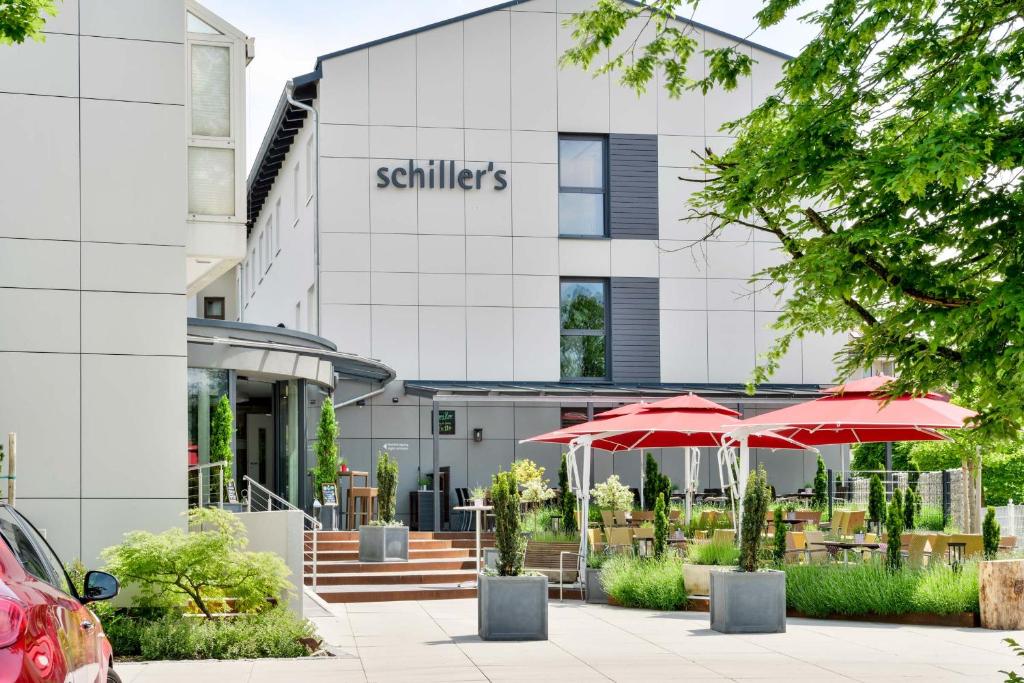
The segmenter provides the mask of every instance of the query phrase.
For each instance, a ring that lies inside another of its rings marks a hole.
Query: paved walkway
[[[897,626],[848,622],[789,619],[787,633],[771,635],[721,635],[709,630],[707,614],[655,612],[551,601],[549,616],[550,641],[519,643],[481,642],[476,635],[476,600],[460,600],[332,605],[311,615],[325,639],[341,656],[321,659],[123,664],[117,667],[125,683],[264,683],[284,681],[333,682],[378,681],[630,681],[683,680],[694,683],[706,681],[896,681],[917,680],[1004,681],[1000,668],[1024,672],[1024,659],[1014,657],[1000,639],[1012,634],[975,629]]]

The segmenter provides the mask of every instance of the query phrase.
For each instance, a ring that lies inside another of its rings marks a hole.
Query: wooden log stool
[[[347,515],[352,529],[357,529],[359,525],[359,517],[365,517],[363,524],[368,524],[376,515],[378,487],[354,486],[349,489]]]

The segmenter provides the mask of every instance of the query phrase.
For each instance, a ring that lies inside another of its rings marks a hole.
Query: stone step
[[[359,544],[358,540],[334,541],[318,539],[316,546],[317,552],[345,551],[358,551]],[[460,548],[463,546],[453,546],[454,542],[462,543],[465,541],[431,540],[417,540],[409,541],[410,550],[439,550],[456,548]],[[313,541],[307,541],[305,545],[305,551],[308,553],[313,551]]]
[[[410,541],[417,540],[475,540],[475,532],[471,531],[449,532],[409,531]],[[322,531],[318,533],[318,541],[358,541],[358,530],[347,530],[345,531]],[[494,536],[493,532],[482,532],[481,537],[482,541],[493,543]],[[305,531],[306,540],[311,541],[313,532]]]
[[[409,560],[422,559],[444,559],[465,558],[473,556],[469,549],[447,549],[409,550]],[[352,561],[359,561],[358,548],[348,551],[317,551],[317,562]]]
[[[475,569],[475,560],[471,557],[466,558],[416,559],[405,562],[400,561],[388,562],[371,562],[345,561],[325,562],[321,560],[317,563],[318,575],[322,573],[330,574],[335,573],[395,572],[399,573],[408,572],[440,570],[454,571]],[[304,566],[307,576],[312,570],[312,564],[308,562]]]
[[[473,568],[466,570],[423,570],[404,572],[386,572],[340,573],[318,574],[317,579],[318,590],[322,586],[356,585],[421,584],[452,583],[460,583],[474,581],[476,574]],[[312,586],[312,576],[308,574],[305,578],[305,585]]]
[[[329,586],[322,589],[318,586],[317,595],[327,602],[339,603],[429,600],[475,598],[477,593],[475,586],[461,586],[451,583],[439,584],[411,585],[394,584],[372,586],[371,590],[365,590],[366,586]],[[563,599],[579,600],[583,598],[579,587],[564,587],[562,594]],[[549,586],[549,600],[559,600],[559,586]]]

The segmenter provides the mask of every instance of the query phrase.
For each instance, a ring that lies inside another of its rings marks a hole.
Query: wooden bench
[[[574,543],[543,543],[528,541],[526,547],[524,563],[524,570],[543,574],[547,577],[549,582],[559,582],[559,571],[560,553],[565,552],[579,553],[579,546]],[[578,578],[578,558],[574,556],[566,556],[562,563],[564,570],[562,577],[569,583],[575,583]]]

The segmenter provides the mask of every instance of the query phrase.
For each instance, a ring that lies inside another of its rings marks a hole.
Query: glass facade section
[[[210,428],[212,415],[221,396],[229,396],[229,371],[199,368],[188,368],[188,464],[201,464],[209,462],[210,448]]]
[[[191,118],[192,134],[199,136],[230,137],[231,63],[230,47],[201,44],[192,44],[191,49]]]
[[[561,375],[563,379],[599,379],[608,377],[606,340],[607,318],[607,282],[603,280],[563,280],[560,284],[560,322],[561,332],[560,355]]]

